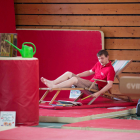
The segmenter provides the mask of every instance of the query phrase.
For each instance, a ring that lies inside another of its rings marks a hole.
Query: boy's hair
[[[108,55],[109,55],[107,51],[105,50],[101,50],[97,53],[97,57],[102,56],[100,55],[105,55],[106,58]]]

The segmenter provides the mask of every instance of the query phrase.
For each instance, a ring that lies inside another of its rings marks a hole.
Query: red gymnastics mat
[[[77,122],[90,120],[94,119],[105,118],[111,118],[119,116],[124,116],[129,114],[132,113],[132,114],[135,113],[136,109],[136,106],[128,106],[130,107],[125,107],[120,109],[112,108],[98,108],[86,109],[82,109],[66,110],[59,110],[43,109],[39,109],[39,122],[54,122],[69,123],[73,123]]]
[[[80,102],[84,105],[80,106],[71,106],[73,107],[69,106],[71,107],[61,106],[55,106],[57,102],[54,101],[54,105],[49,105],[49,102],[43,103],[39,105],[39,108],[49,109],[60,110],[78,109],[86,109],[97,108],[101,108],[105,107],[103,108],[112,107],[121,107],[136,106],[137,104],[137,100],[132,102],[116,101],[115,101],[101,97],[99,97],[91,104],[93,105],[87,105],[88,103],[92,98],[87,99],[82,101],[80,100],[77,101]],[[72,101],[71,99],[67,98],[63,98],[63,99],[58,97],[58,98],[55,99],[58,100],[62,100],[60,99],[67,101],[71,100]],[[51,98],[47,98],[48,101],[51,101]]]
[[[95,119],[97,120],[92,120],[80,122],[71,124],[63,125],[62,128],[69,129],[73,129],[86,130],[90,130],[107,131],[128,132],[135,132],[140,133],[140,120],[133,120],[117,119]]]
[[[67,71],[70,71],[76,74],[90,69],[94,66],[97,61],[98,61],[97,54],[101,49],[104,49],[104,35],[102,31],[88,30],[44,30],[22,29],[20,30],[16,30],[16,31],[18,35],[18,47],[21,48],[23,42],[31,42],[35,44],[36,48],[36,52],[34,56],[38,58],[39,60],[39,78],[44,77],[47,79],[51,80],[55,79]],[[62,91],[59,95],[59,97],[64,98],[68,98],[69,96],[70,91]],[[55,93],[53,91],[52,93],[47,95],[47,97],[49,96],[52,98]],[[40,87],[44,87],[45,86],[40,80],[39,83]],[[44,91],[39,91],[40,95],[40,97],[42,96]],[[90,79],[94,76],[90,76],[86,79]]]
[[[118,132],[100,131],[94,131],[78,130],[74,130],[68,129],[70,130],[65,129],[61,129],[45,128],[26,127],[17,127],[19,128],[9,129],[11,130],[1,131],[0,134],[0,140],[57,140],[79,140],[77,139],[84,140],[94,140],[92,139],[99,140],[119,140],[117,139],[124,140],[129,140],[136,139],[138,140],[140,137],[140,133],[124,132]]]
[[[112,101],[112,100],[101,97],[98,98],[94,101],[92,105],[87,105],[87,103],[91,100],[87,100],[83,101],[79,100],[78,102],[80,102],[84,105],[78,106],[56,106],[55,107],[56,103],[55,101],[53,105],[49,105],[48,102],[40,104],[39,107],[40,108],[48,109],[61,110],[77,109],[87,109],[96,108],[100,108],[115,107],[123,107],[136,106],[137,104],[137,100],[132,102],[115,101]],[[71,100],[69,99],[62,99],[66,101]]]

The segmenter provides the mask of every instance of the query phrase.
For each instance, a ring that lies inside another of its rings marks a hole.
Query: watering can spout
[[[17,47],[7,40],[4,40],[7,42],[15,48],[21,53],[22,53],[22,50]]]

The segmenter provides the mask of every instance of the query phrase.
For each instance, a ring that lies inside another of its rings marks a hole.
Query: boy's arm
[[[87,70],[89,71],[85,71],[81,73],[77,74],[77,76],[82,77],[90,76],[91,75],[95,73],[91,70]]]
[[[101,94],[106,92],[107,91],[112,87],[113,83],[113,81],[107,81],[107,85],[104,87],[99,91],[91,95],[91,97],[96,98],[101,95]]]

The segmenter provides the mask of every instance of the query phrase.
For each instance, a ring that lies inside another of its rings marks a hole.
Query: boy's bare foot
[[[42,83],[48,82],[46,81],[48,80],[43,77],[40,78]]]
[[[43,83],[49,88],[53,88],[53,81],[48,80],[42,77],[41,78],[42,83]]]

